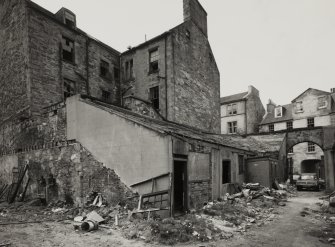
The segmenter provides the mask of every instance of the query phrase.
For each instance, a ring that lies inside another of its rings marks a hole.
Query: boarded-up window
[[[190,153],[189,156],[189,171],[188,169],[189,176],[189,180],[191,181],[206,180],[210,179],[210,171],[209,173],[210,168],[209,167],[210,163],[209,158],[209,154],[197,153]]]

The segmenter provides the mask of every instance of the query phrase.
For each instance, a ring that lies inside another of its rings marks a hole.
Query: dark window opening
[[[132,58],[129,62],[129,68],[130,66],[129,71],[129,79],[133,79],[134,78],[133,73],[133,60]]]
[[[229,161],[222,161],[222,184],[231,183],[231,162]]]
[[[102,100],[106,102],[110,102],[111,97],[111,93],[107,91],[103,90],[102,91]]]
[[[62,56],[63,60],[69,62],[73,63],[74,61],[75,56],[74,55],[74,41],[65,37],[63,37],[62,40]]]
[[[125,75],[125,79],[128,80],[129,78],[128,74],[129,76],[129,63],[127,60],[125,63],[125,69],[124,73]]]
[[[308,118],[307,121],[307,127],[310,128],[314,128],[315,124],[314,126],[314,118]]]
[[[73,14],[66,12],[65,15],[65,24],[71,28],[74,28],[75,26],[75,16]]]
[[[157,85],[156,87],[150,88],[150,93],[149,98],[154,108],[158,110],[159,108],[159,88]]]
[[[274,124],[271,124],[267,127],[269,127],[269,132],[274,132]]]
[[[100,76],[105,77],[107,77],[109,72],[109,63],[103,60],[101,60],[100,65]]]
[[[157,49],[150,51],[149,56],[149,71],[150,73],[154,73],[159,71],[159,62],[158,64],[159,58],[159,54],[158,49]]]
[[[244,172],[244,156],[242,155],[238,155],[238,159],[239,169],[239,174],[243,174]]]
[[[288,152],[289,153],[294,153],[293,147],[289,149]]]
[[[293,123],[294,122],[290,121],[286,123],[287,130],[292,130],[293,128]]]
[[[120,77],[120,72],[119,68],[115,68],[114,66],[114,79],[117,81],[119,81]]]
[[[70,27],[73,28],[75,27],[75,23],[72,21],[68,19],[65,19],[65,24]]]
[[[76,92],[75,87],[75,82],[71,80],[67,79],[64,79],[64,99],[65,99],[74,95],[75,95]]]

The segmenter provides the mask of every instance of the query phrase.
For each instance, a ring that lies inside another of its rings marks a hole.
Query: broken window
[[[315,144],[311,142],[308,142],[308,146],[307,151],[310,152],[315,152]]]
[[[102,100],[106,102],[110,102],[111,97],[111,93],[107,91],[103,90],[102,91]]]
[[[68,12],[65,12],[65,16],[64,20],[65,19],[64,21],[66,25],[72,28],[76,27],[75,26],[75,16],[72,14]]]
[[[274,124],[269,124],[268,126],[269,128],[269,132],[274,132]]]
[[[64,37],[62,39],[62,59],[65,61],[69,62],[74,63],[75,58],[74,53],[74,41],[68,38]]]
[[[308,118],[307,121],[307,127],[310,128],[314,128],[315,124],[314,126],[314,118]]]
[[[74,95],[75,95],[76,92],[75,87],[75,82],[71,80],[67,79],[64,79],[64,99],[65,99]]]
[[[159,59],[159,55],[158,48],[155,49],[150,51],[149,54],[149,73],[154,73],[159,71],[159,62],[158,64]]]
[[[298,101],[300,102],[296,102],[296,112],[303,112],[303,106],[302,101]]]
[[[101,60],[100,65],[100,76],[105,77],[107,77],[109,72],[109,63],[103,60]]]
[[[288,130],[292,130],[293,128],[293,122],[291,121],[290,121],[286,122],[287,131]]]
[[[283,110],[282,109],[284,108],[280,107],[276,107],[278,108],[275,108],[275,118],[278,118],[283,116]]]
[[[327,100],[326,96],[320,96],[318,99],[318,109],[322,109],[327,107]]]
[[[231,115],[237,114],[237,104],[230,104],[227,106],[228,112],[228,114]]]
[[[243,174],[244,172],[244,156],[242,155],[238,155],[238,159],[239,169],[239,174]]]
[[[114,77],[115,81],[119,81],[120,77],[120,72],[119,68],[114,67]]]
[[[237,121],[233,121],[235,122],[228,122],[228,133],[233,134],[237,133]]]
[[[159,108],[159,86],[155,86],[157,87],[150,88],[150,93],[149,98],[154,108],[158,110]]]

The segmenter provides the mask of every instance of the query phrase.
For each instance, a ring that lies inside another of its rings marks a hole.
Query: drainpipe
[[[87,36],[86,43],[86,92],[88,96],[90,96],[89,81],[89,46],[90,40]]]
[[[166,108],[166,119],[170,119],[168,117],[168,91],[167,74],[167,35],[165,35],[165,92],[166,96],[165,100]]]
[[[248,115],[247,106],[247,100],[243,101],[245,102],[244,106],[245,104],[245,132],[246,136],[248,134],[247,127],[248,129],[247,118],[247,113]]]

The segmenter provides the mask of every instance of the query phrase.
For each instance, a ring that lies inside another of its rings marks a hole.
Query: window
[[[111,93],[107,91],[103,90],[102,91],[102,100],[106,102],[110,102],[111,97]]]
[[[159,71],[159,63],[158,65],[159,55],[158,48],[155,49],[150,51],[149,54],[149,73],[154,73]]]
[[[238,155],[238,159],[239,169],[239,174],[243,174],[244,172],[244,156],[242,155]]]
[[[107,77],[109,72],[109,63],[103,60],[101,60],[100,65],[100,76],[105,77]]]
[[[72,28],[76,27],[75,26],[75,16],[72,14],[68,12],[65,12],[65,20],[64,20],[66,25]]]
[[[75,82],[71,80],[67,79],[64,79],[64,90],[63,88],[64,95],[64,99],[65,99],[74,95],[75,95],[76,91],[75,93]]]
[[[228,114],[231,115],[237,114],[237,104],[230,104],[227,106]]]
[[[125,62],[125,79],[128,80],[133,79],[133,59],[131,59]]]
[[[308,142],[308,146],[307,151],[310,152],[315,152],[315,144],[311,142]]]
[[[63,37],[62,40],[62,56],[63,60],[69,62],[74,63],[75,59],[74,52],[74,41],[65,37]]]
[[[307,121],[307,127],[309,128],[313,128],[314,126],[314,118],[308,118]]]
[[[292,130],[293,128],[293,122],[291,121],[290,121],[286,122],[287,131],[288,130]]]
[[[270,132],[274,132],[274,124],[270,124],[268,125],[269,131]]]
[[[303,112],[303,106],[302,101],[298,101],[300,102],[296,102],[296,112]]]
[[[233,121],[235,122],[228,122],[228,133],[233,134],[237,133],[237,121]]]
[[[275,118],[278,118],[283,116],[283,108],[282,107],[278,107],[276,108],[275,109]]]
[[[150,93],[149,97],[151,102],[152,102],[153,107],[158,110],[159,108],[159,88],[157,85],[156,87],[150,88]]]
[[[290,154],[294,153],[293,147],[289,149],[288,152]]]
[[[119,68],[114,67],[114,77],[115,81],[119,81],[120,77],[120,72]]]
[[[327,100],[326,96],[321,96],[319,97],[318,98],[318,109],[322,109],[327,107]]]

